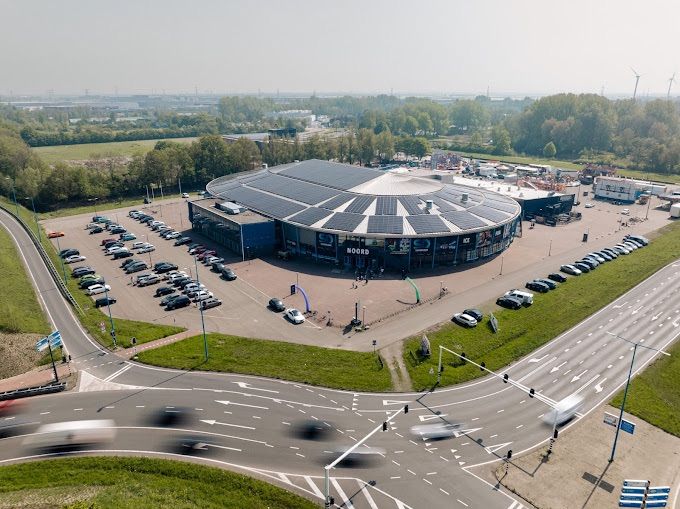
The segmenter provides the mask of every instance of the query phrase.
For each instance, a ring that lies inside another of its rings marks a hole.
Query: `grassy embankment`
[[[111,347],[113,342],[109,332],[110,328],[109,318],[100,309],[94,308],[94,301],[78,288],[78,280],[71,277],[71,268],[66,265],[67,283],[69,289],[84,312],[82,315],[78,315],[82,323],[91,335],[104,346]],[[114,324],[117,335],[118,346],[127,347],[131,346],[130,339],[134,336],[139,344],[176,334],[185,330],[184,328],[136,321],[117,318],[113,318]],[[46,236],[44,231],[40,227],[41,242],[59,273],[62,274],[61,264],[55,247]],[[32,212],[20,205],[19,214],[33,232],[37,234],[37,228]],[[15,211],[14,204],[0,196],[0,203],[10,210]],[[102,332],[99,325],[103,322],[107,331]]]
[[[148,208],[155,208],[166,201],[179,198],[179,194],[167,195],[162,199],[157,196],[154,200],[152,205],[144,205],[142,196],[134,198],[125,198],[114,200],[107,200],[97,201],[96,209],[98,214],[106,215],[106,210],[114,209],[138,205],[138,209]],[[89,205],[84,205],[65,207],[61,207],[58,209],[50,212],[38,213],[39,220],[48,219],[71,216],[86,213],[95,215],[95,207],[91,204]]]
[[[389,369],[381,364],[376,354],[364,352],[355,352],[274,341],[248,338],[218,334],[208,334],[209,360],[204,363],[204,349],[202,336],[197,336],[152,350],[139,353],[139,360],[149,364],[180,369],[193,369],[258,375],[347,390],[376,391],[390,391],[391,383]]]
[[[243,475],[191,463],[157,459],[109,457],[80,457],[31,462],[0,467],[0,506],[18,508],[51,507],[114,509],[161,508],[172,507],[177,509],[202,508],[220,508],[285,509],[290,508],[309,509],[318,508],[317,504],[277,487]]]
[[[452,323],[445,324],[435,331],[427,333],[431,344],[432,357],[425,359],[418,358],[420,336],[406,340],[404,358],[415,389],[420,390],[432,386],[436,379],[439,344],[458,352],[465,352],[467,357],[479,363],[483,361],[489,369],[498,370],[536,349],[575,325],[663,267],[670,262],[680,257],[680,222],[663,227],[660,236],[646,247],[599,267],[593,272],[577,277],[571,277],[557,289],[546,294],[536,294],[533,306],[515,311],[496,308],[492,309],[499,322],[500,331],[493,335],[486,318],[481,325],[473,329],[465,329]],[[444,354],[443,361],[442,385],[450,385],[474,379],[482,375],[479,369],[469,364],[463,365],[451,354]]]

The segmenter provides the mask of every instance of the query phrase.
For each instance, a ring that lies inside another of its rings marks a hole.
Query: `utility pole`
[[[201,317],[202,331],[203,335],[204,349],[205,360],[207,363],[209,357],[208,348],[204,319],[203,308],[201,302],[203,301],[198,301],[198,306],[200,313]],[[196,280],[199,286],[199,292],[200,290],[200,281],[198,272],[197,261],[196,255],[194,254],[194,258],[196,274]]]
[[[108,290],[106,286],[106,280],[104,280],[103,284],[105,292],[105,296],[107,300],[107,305],[110,322],[111,328],[111,334],[113,342],[113,349],[116,349],[117,345],[117,341],[114,322],[112,316],[109,299]]]

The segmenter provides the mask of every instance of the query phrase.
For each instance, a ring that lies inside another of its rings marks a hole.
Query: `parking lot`
[[[162,261],[172,262],[195,278],[194,261],[185,246],[175,247],[173,240],[164,240],[146,226],[127,216],[130,209],[142,210],[209,247],[213,247],[239,277],[234,281],[225,281],[203,264],[198,264],[199,280],[224,303],[204,313],[206,330],[246,336],[291,341],[308,344],[366,350],[371,348],[371,338],[378,338],[382,346],[450,318],[453,313],[469,307],[493,308],[495,299],[507,289],[524,287],[525,281],[557,271],[561,264],[573,262],[589,252],[618,243],[625,233],[647,234],[669,222],[668,212],[656,209],[660,202],[654,197],[645,222],[633,223],[630,218],[645,218],[647,205],[626,205],[631,215],[621,216],[622,206],[586,198],[574,209],[583,213],[583,219],[563,226],[553,227],[538,224],[532,229],[524,221],[522,237],[516,239],[505,253],[483,263],[460,266],[451,271],[433,271],[410,274],[420,289],[422,304],[415,307],[415,292],[398,274],[385,273],[383,278],[355,284],[354,273],[338,270],[328,265],[296,260],[282,261],[274,257],[244,261],[199,235],[191,233],[185,200],[177,199],[149,205],[96,212],[108,217],[136,235],[138,241],[148,241],[156,247],[155,251],[134,257],[150,264]],[[197,331],[201,329],[200,314],[195,305],[175,311],[165,311],[153,296],[158,284],[140,288],[131,285],[130,277],[119,267],[124,260],[112,260],[101,251],[100,242],[104,237],[118,237],[104,233],[89,235],[85,227],[96,213],[46,220],[45,229],[65,231],[59,246],[77,248],[88,260],[72,266],[91,265],[105,278],[118,302],[110,308],[115,317],[180,325]],[[304,289],[316,314],[300,325],[291,324],[279,313],[274,313],[265,307],[271,297],[281,298],[286,306],[305,311],[303,296],[290,294],[290,286],[294,282]],[[357,304],[360,318],[371,324],[371,331],[357,334],[346,327],[353,317]],[[449,291],[440,299],[440,288],[445,288]],[[585,202],[593,203],[594,207],[585,209]],[[588,243],[581,242],[586,232]],[[330,315],[333,326],[327,326]]]

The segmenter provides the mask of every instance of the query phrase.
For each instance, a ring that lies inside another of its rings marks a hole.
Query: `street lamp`
[[[17,218],[19,216],[19,212],[18,205],[16,198],[16,193],[14,180],[9,177],[5,177],[6,180],[10,180],[11,185],[12,189],[13,198],[15,206]]]
[[[640,347],[655,351],[664,355],[670,356],[670,354],[662,350],[629,340],[612,332],[608,332],[606,333],[633,345],[633,352],[630,366],[623,397],[613,445],[611,455],[609,459],[610,464],[614,460],[617,442],[622,421],[628,391],[633,369],[637,348]]]
[[[198,303],[198,307],[200,312],[201,318],[204,347],[205,361],[208,362],[208,347],[205,328],[204,317],[203,312],[203,308],[199,299]],[[200,292],[200,282],[198,273],[197,260],[195,253],[193,256],[194,257],[196,276],[196,280],[199,286],[198,288]]]
[[[110,322],[111,328],[111,334],[113,342],[113,348],[116,349],[117,345],[116,335],[114,322],[112,316],[108,292],[106,285],[106,281],[104,279],[103,284],[105,292],[105,296],[107,300],[107,305]]]
[[[32,204],[33,214],[34,212],[34,218],[39,239],[40,243],[41,241],[41,237],[40,228],[38,222],[37,215],[34,203],[34,201],[33,197],[27,197],[24,199],[30,199]]]
[[[95,197],[88,200],[93,202],[94,212],[95,217],[97,215],[96,202],[99,198]]]
[[[67,277],[65,269],[64,260],[62,256],[61,255],[61,251],[59,237],[56,237],[60,260],[63,274],[64,278],[64,285],[67,285]]]

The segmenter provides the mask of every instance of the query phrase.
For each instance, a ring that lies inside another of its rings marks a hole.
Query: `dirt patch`
[[[21,490],[13,492],[3,493],[0,503],[0,509],[47,509],[67,507],[75,503],[89,500],[95,497],[105,487],[89,486],[87,487],[59,487]]]
[[[0,333],[0,366],[0,379],[6,378],[24,373],[38,365],[38,361],[42,358],[43,354],[35,351],[35,344],[42,336],[38,334],[18,333],[20,334]]]

